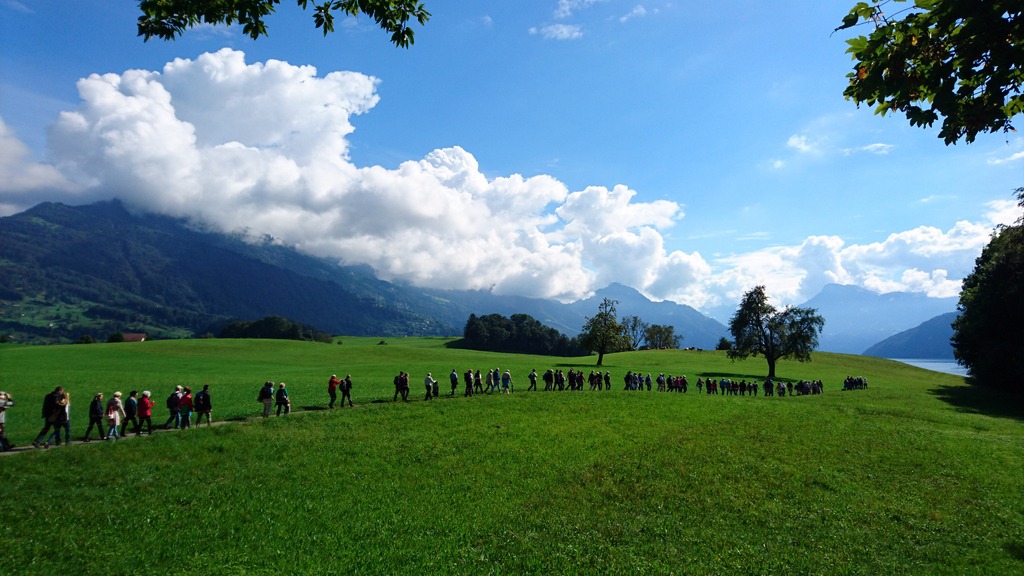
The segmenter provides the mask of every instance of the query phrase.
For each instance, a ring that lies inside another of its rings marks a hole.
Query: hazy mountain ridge
[[[0,219],[0,330],[19,335],[19,339],[72,339],[85,332],[100,338],[117,331],[143,331],[157,337],[198,335],[232,318],[251,320],[274,314],[341,335],[460,335],[469,314],[527,314],[571,337],[578,334],[587,317],[594,314],[602,297],[617,299],[619,316],[636,315],[648,323],[671,324],[683,338],[683,345],[710,348],[726,333],[725,327],[692,308],[669,302],[651,302],[630,287],[613,285],[597,292],[592,298],[567,305],[551,300],[495,295],[485,291],[451,291],[419,288],[381,281],[368,266],[342,266],[328,260],[306,256],[270,241],[248,242],[239,236],[214,233],[169,217],[132,213],[117,200],[76,207],[48,202],[16,215]]]
[[[887,358],[926,359],[954,359],[953,349],[950,339],[953,334],[952,322],[958,317],[958,312],[950,312],[930,319],[913,328],[895,334],[873,345],[863,352],[863,355]]]
[[[819,349],[824,351],[860,354],[870,347],[893,335],[916,326],[937,316],[955,311],[958,299],[954,297],[940,299],[930,298],[922,294],[899,292],[879,294],[856,286],[831,284],[825,286],[821,292],[800,306],[815,308],[825,319],[825,325],[819,340]]]
[[[684,345],[712,349],[721,337],[729,337],[726,326],[690,307],[667,301],[652,302],[633,288],[612,283],[585,300],[567,304],[552,300],[493,294],[488,291],[455,291],[420,288],[383,281],[368,266],[343,266],[329,260],[307,256],[269,240],[250,242],[240,236],[214,233],[169,217],[132,213],[117,201],[74,207],[49,202],[0,221],[0,329],[24,339],[71,339],[87,331],[100,338],[117,331],[143,331],[157,337],[199,335],[231,319],[252,320],[275,314],[339,335],[381,335],[459,336],[470,314],[527,314],[570,337],[576,336],[604,297],[617,301],[618,317],[639,316],[644,322],[674,326]],[[888,338],[956,308],[956,298],[934,299],[911,293],[878,294],[855,286],[829,285],[802,306],[814,307],[826,319],[819,350],[859,354]]]

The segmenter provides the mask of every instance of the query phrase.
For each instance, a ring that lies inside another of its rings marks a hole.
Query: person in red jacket
[[[141,435],[143,424],[147,424],[147,430],[149,435],[153,433],[152,411],[155,404],[152,400],[150,391],[146,390],[142,392],[142,397],[138,402],[138,415],[139,423],[136,432],[137,437]]]
[[[194,408],[192,392],[191,388],[186,386],[180,399],[180,405],[181,429],[188,429],[191,425],[191,418]]]
[[[341,381],[337,377],[335,374],[332,374],[329,380],[328,385],[328,392],[330,399],[329,404],[329,408],[333,410],[337,397],[337,389]]]

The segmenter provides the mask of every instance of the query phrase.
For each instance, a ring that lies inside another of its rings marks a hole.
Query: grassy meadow
[[[87,402],[94,393],[150,389],[157,404],[154,422],[167,418],[163,400],[176,385],[211,385],[215,419],[238,422],[123,441],[24,451],[0,458],[0,538],[8,574],[434,574],[1024,574],[1024,411],[1019,400],[964,386],[962,379],[873,358],[817,353],[811,363],[780,362],[781,379],[823,379],[826,392],[819,396],[763,398],[696,395],[696,377],[762,379],[767,367],[760,357],[733,364],[720,352],[646,351],[607,355],[604,368],[613,374],[611,392],[526,392],[530,368],[592,368],[595,358],[565,359],[447,350],[440,338],[345,338],[342,344],[231,340],[191,340],[47,347],[0,346],[0,386],[17,400],[7,417],[11,442],[26,446],[39,429],[42,397],[59,383],[72,392],[71,420],[76,439],[85,431]],[[510,368],[517,384],[514,395],[448,398],[448,372],[469,369]],[[688,375],[689,394],[622,391],[622,376],[627,370]],[[296,414],[260,419],[256,391],[267,380],[286,381]],[[326,382],[331,373],[353,375],[356,409],[326,410]],[[392,403],[392,378],[400,369],[411,372],[411,403]],[[422,380],[428,370],[441,382],[443,398],[424,403]],[[840,392],[845,375],[868,376],[869,390]]]

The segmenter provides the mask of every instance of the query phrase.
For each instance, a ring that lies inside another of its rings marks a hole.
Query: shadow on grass
[[[1012,557],[1018,561],[1024,562],[1024,544],[1017,542],[1011,542],[1009,543],[1005,543],[1003,547],[1010,555]]]
[[[726,378],[732,380],[752,380],[760,382],[765,380],[766,376],[762,374],[738,373],[728,372],[700,372],[695,375],[699,377],[717,379]],[[787,381],[790,379],[777,377],[773,381]]]
[[[944,385],[930,392],[934,395],[955,407],[960,412],[979,414],[1024,421],[1024,394],[996,390],[979,386],[965,385]]]

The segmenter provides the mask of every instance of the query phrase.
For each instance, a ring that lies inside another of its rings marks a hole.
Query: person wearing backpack
[[[263,417],[265,418],[270,415],[270,409],[274,404],[274,383],[268,380],[263,383],[263,388],[260,388],[260,392],[256,396],[256,402],[263,402]]]
[[[347,400],[350,407],[353,407],[351,396],[351,391],[353,386],[350,375],[346,375],[344,379],[340,381],[339,386],[342,392],[342,395],[340,404],[342,408]]]
[[[204,416],[205,416],[208,426],[211,426],[212,400],[209,391],[209,384],[204,384],[203,389],[194,397],[194,406],[197,417],[196,427],[200,425]]]
[[[166,399],[166,406],[169,411],[169,417],[163,427],[166,429],[170,429],[172,423],[174,423],[174,428],[177,429],[181,427],[181,398],[183,394],[182,386],[176,386],[175,391]]]

